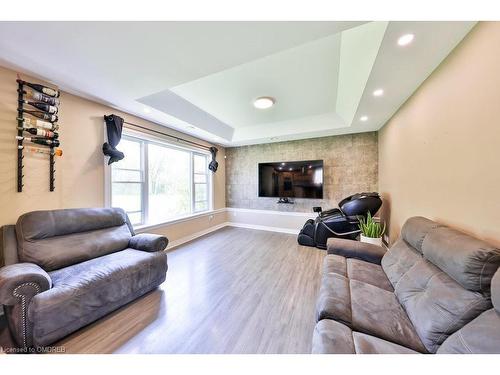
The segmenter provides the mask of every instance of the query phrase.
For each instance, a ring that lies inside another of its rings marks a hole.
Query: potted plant
[[[384,234],[386,227],[384,222],[383,227],[380,222],[374,220],[370,212],[368,212],[366,218],[362,216],[359,217],[359,227],[361,231],[361,242],[370,243],[375,245],[382,246],[382,235]]]

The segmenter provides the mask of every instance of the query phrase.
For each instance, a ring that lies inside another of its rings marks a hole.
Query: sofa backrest
[[[491,278],[500,265],[500,250],[484,242],[421,217],[408,219],[404,226],[399,240],[387,253],[382,260],[382,266],[393,286],[397,297],[407,313],[428,352],[435,352],[447,337],[462,327],[483,312],[492,306],[489,296]]]
[[[486,311],[459,330],[447,338],[437,351],[441,354],[463,354],[467,353],[480,354],[500,354],[500,268],[494,276],[491,282],[491,297],[493,308]]]
[[[44,211],[36,211],[24,214],[18,220],[16,226],[17,245],[19,261],[35,263],[46,271],[50,271],[125,249],[133,233],[133,230],[126,214],[121,208],[85,208],[83,209],[71,209]]]
[[[381,263],[384,271],[395,288],[400,279],[414,264],[422,259],[422,244],[429,232],[441,226],[441,225],[423,217],[412,217],[406,221],[402,228],[400,237],[396,242],[387,252],[384,256]]]

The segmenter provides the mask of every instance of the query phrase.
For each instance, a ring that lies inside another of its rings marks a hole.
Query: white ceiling
[[[62,89],[104,103],[166,126],[228,146],[259,143],[377,130],[383,125],[473,27],[475,22],[45,22],[0,22],[0,34],[7,37],[0,38],[0,64],[34,75],[52,82]],[[258,96],[273,96],[277,102],[271,109],[259,110],[253,107],[252,102]],[[406,32],[415,34],[415,42],[405,47],[397,46],[397,39]],[[384,88],[384,96],[375,98],[371,93],[377,88]],[[368,121],[360,122],[359,117],[368,116]]]

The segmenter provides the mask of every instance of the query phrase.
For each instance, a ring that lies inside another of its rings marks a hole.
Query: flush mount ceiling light
[[[368,120],[368,116],[364,115],[366,116],[361,116],[360,119],[360,121],[365,122]]]
[[[375,97],[379,97],[383,95],[384,94],[384,90],[382,89],[376,89],[373,93],[373,94]]]
[[[405,46],[411,43],[414,39],[414,34],[408,33],[410,34],[405,34],[400,37],[397,42],[399,46]]]
[[[256,99],[255,99],[253,103],[254,107],[258,109],[264,109],[271,108],[275,103],[275,99],[271,97],[260,97]]]

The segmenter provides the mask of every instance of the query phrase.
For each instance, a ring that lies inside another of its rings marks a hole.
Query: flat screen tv
[[[309,160],[307,161],[289,161],[283,162],[261,163],[258,166],[258,191],[259,197],[294,198],[300,198],[323,199],[323,160]]]

